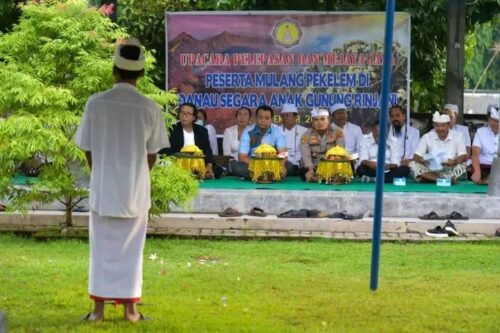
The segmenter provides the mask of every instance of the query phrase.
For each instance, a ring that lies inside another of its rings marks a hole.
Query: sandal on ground
[[[150,317],[146,317],[141,313],[143,312],[139,312],[139,320],[142,321],[148,321],[152,319]]]
[[[419,219],[426,220],[443,220],[447,218],[440,216],[436,213],[433,211],[432,211],[427,214],[420,216],[419,215]]]
[[[230,207],[228,207],[220,213],[218,215],[221,217],[238,217],[243,215],[243,214],[236,210]]]
[[[363,215],[355,215],[349,214],[346,212],[336,212],[332,214],[327,216],[329,218],[334,218],[346,220],[354,220],[363,218]]]
[[[263,217],[267,216],[267,213],[262,209],[258,207],[253,207],[250,211],[249,215],[253,216],[262,217]]]
[[[469,218],[470,217],[464,216],[460,213],[456,211],[454,211],[450,214],[445,216],[445,219],[456,220],[468,220]]]
[[[125,320],[131,322],[148,321],[152,319],[150,317],[146,317],[140,312],[138,312],[139,317],[137,321],[132,321],[128,319],[125,316]]]
[[[305,218],[309,215],[308,214],[306,209],[301,209],[299,210],[289,210],[284,212],[277,215],[278,218]]]
[[[89,313],[82,317],[83,322],[84,321],[91,322],[99,322],[104,320],[104,318],[96,319],[92,317],[93,312],[89,312]]]
[[[329,214],[325,212],[320,210],[314,209],[312,210],[308,210],[307,212],[307,216],[311,218],[321,218],[329,216],[327,215]]]

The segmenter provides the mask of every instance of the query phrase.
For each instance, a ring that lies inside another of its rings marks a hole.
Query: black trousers
[[[390,170],[389,172],[385,173],[385,183],[392,183],[394,178],[399,178],[408,177],[410,173],[410,168],[406,166],[400,166]],[[372,177],[376,177],[376,170],[370,168],[364,165],[360,165],[357,169],[356,172],[359,177],[365,176]]]

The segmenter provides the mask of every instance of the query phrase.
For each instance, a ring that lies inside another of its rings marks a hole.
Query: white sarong
[[[89,294],[93,297],[105,299],[123,299],[127,300],[140,298],[142,293],[142,278],[143,252],[147,229],[147,212],[138,217],[130,218],[117,218],[98,215],[95,211],[91,210],[89,225],[90,258],[89,269]]]

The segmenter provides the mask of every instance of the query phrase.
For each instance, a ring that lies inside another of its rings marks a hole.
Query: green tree
[[[500,63],[499,59],[500,35],[500,15],[497,15],[492,21],[482,24],[476,23],[474,29],[467,35],[466,52],[467,55],[465,65],[465,88],[473,90],[479,82],[478,89],[492,90],[500,88]]]
[[[19,11],[17,7],[17,3],[23,2],[20,0],[14,1],[4,1],[0,2],[0,32],[6,32],[10,31],[15,23],[16,23],[19,16]]]
[[[165,25],[165,12],[184,11],[190,11],[195,8],[189,4],[188,0],[122,0],[119,2],[118,15],[118,24],[126,28],[130,35],[139,38],[144,45],[153,50],[156,57],[159,61],[159,65],[150,73],[157,87],[165,87],[166,64]]]
[[[114,82],[111,69],[115,40],[126,37],[125,32],[96,9],[87,7],[87,2],[83,0],[46,0],[38,3],[30,2],[23,6],[19,24],[9,33],[0,36],[0,115],[6,118],[0,126],[0,197],[9,197],[9,209],[24,211],[34,203],[50,203],[57,200],[64,204],[66,211],[66,225],[72,226],[72,209],[89,194],[82,182],[82,170],[89,172],[83,152],[72,141],[87,99],[93,93],[110,88]],[[152,216],[168,210],[171,203],[182,205],[197,193],[197,183],[190,175],[174,167],[167,159],[152,174],[153,202],[156,206],[151,211]],[[146,76],[137,83],[139,89],[162,106],[172,105],[177,102],[177,96],[157,88],[148,74],[154,69],[154,57],[147,51]],[[28,186],[14,186],[12,179],[21,163],[25,163],[35,157],[43,162],[38,181]],[[174,120],[173,116],[166,112],[166,123],[170,126]],[[173,192],[175,197],[164,195]]]

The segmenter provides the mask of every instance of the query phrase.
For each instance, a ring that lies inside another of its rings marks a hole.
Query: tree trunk
[[[72,216],[73,202],[72,197],[69,195],[65,197],[65,203],[64,201],[65,209],[65,219],[66,227],[71,227],[73,226],[72,221]]]
[[[463,123],[463,101],[464,79],[464,50],[465,28],[465,0],[449,0],[448,9],[448,27],[447,56],[445,88],[445,100],[443,104],[448,103],[452,103],[458,105],[459,109],[458,118],[458,123]]]
[[[72,219],[72,207],[71,202],[65,205],[66,208],[65,213],[65,219],[66,227],[71,227],[73,226]]]

